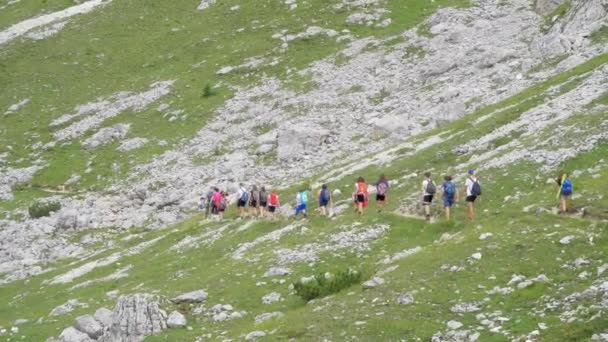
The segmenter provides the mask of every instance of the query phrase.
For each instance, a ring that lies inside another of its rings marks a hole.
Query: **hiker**
[[[242,218],[244,216],[245,212],[245,208],[248,202],[249,196],[249,194],[245,187],[243,183],[241,183],[237,194],[238,198],[237,205],[238,212],[238,216]]]
[[[368,202],[368,194],[367,185],[363,177],[359,177],[356,182],[354,186],[353,197],[356,208],[356,212],[360,215],[364,214],[363,213],[363,208],[367,206]]]
[[[268,197],[268,211],[270,214],[270,216],[274,218],[276,210],[280,207],[280,204],[279,197],[275,190],[272,190]]]
[[[222,197],[219,188],[215,187],[212,195],[211,202],[211,211],[212,215],[219,215],[219,211]]]
[[[446,220],[450,221],[450,213],[451,209],[454,204],[458,199],[458,194],[456,189],[456,185],[452,181],[452,176],[446,175],[442,184],[442,197]]]
[[[469,220],[474,220],[474,203],[477,198],[481,196],[481,187],[479,182],[475,174],[475,170],[473,169],[468,170],[468,174],[467,178],[465,182],[465,186],[464,191],[466,195],[467,212],[467,216]]]
[[[260,193],[256,185],[253,185],[250,193],[250,197],[249,204],[251,212],[253,216],[258,217],[259,209],[260,197]]]
[[[296,218],[301,213],[303,213],[303,217],[307,219],[307,213],[308,195],[308,191],[307,189],[303,189],[297,193],[296,201],[295,216]]]
[[[219,208],[219,212],[220,218],[223,218],[226,208],[227,210],[228,202],[228,193],[224,191],[221,191],[221,198]]]
[[[431,178],[431,172],[425,172],[425,177],[422,183],[422,204],[424,208],[425,217],[427,221],[430,221],[431,216],[430,215],[432,201],[434,196],[436,192],[436,187],[434,183]]]
[[[319,208],[320,206],[321,215],[325,216],[329,216],[329,212],[328,208],[331,202],[331,197],[330,193],[326,184],[323,184],[321,190],[319,194]]]
[[[201,198],[201,205],[204,205],[205,213],[205,217],[206,219],[209,215],[211,208],[212,196],[214,191],[214,187],[212,185],[207,192],[204,197],[204,204],[203,202],[203,198]]]
[[[375,184],[376,190],[376,204],[378,211],[378,212],[382,212],[387,201],[388,200],[387,195],[389,188],[389,184],[384,174],[381,174],[379,179],[378,180]]]
[[[262,218],[266,216],[266,210],[268,199],[268,194],[264,186],[262,186],[259,193],[259,214]]]
[[[573,186],[572,181],[568,178],[568,174],[563,170],[557,175],[556,182],[559,188],[559,194],[558,192],[559,200],[559,212],[565,214],[568,210],[568,205],[569,199],[573,192]]]

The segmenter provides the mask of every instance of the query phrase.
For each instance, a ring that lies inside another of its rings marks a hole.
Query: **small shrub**
[[[208,98],[215,95],[216,93],[216,92],[211,84],[208,83],[204,85],[202,96],[204,98]]]
[[[340,271],[335,274],[321,272],[314,276],[312,280],[305,282],[299,281],[294,284],[295,293],[306,301],[309,301],[316,298],[320,298],[335,293],[356,283],[359,283],[361,279],[361,272],[349,268],[346,270]]]
[[[36,202],[29,207],[28,210],[30,217],[34,218],[38,218],[46,216],[50,216],[50,212],[55,212],[61,209],[61,204],[57,202]]]

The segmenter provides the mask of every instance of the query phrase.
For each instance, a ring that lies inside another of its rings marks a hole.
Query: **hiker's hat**
[[[473,175],[475,172],[475,170],[473,169],[469,169],[468,172],[469,175]]]

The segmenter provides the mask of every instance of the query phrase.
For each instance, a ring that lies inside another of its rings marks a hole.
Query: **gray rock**
[[[245,340],[249,341],[258,339],[259,338],[267,336],[265,335],[267,334],[263,331],[254,331],[249,333],[248,333],[245,338]]]
[[[255,323],[258,324],[263,322],[272,318],[278,318],[283,316],[283,313],[279,312],[271,312],[267,313],[264,313],[256,316],[255,319]]]
[[[80,331],[79,331],[73,327],[69,327],[65,329],[64,329],[60,335],[57,341],[60,342],[93,342],[94,340],[90,338],[87,334]]]
[[[275,149],[275,145],[273,144],[263,144],[265,145],[260,145],[256,150],[256,154],[262,155],[263,154],[267,154],[271,152]]]
[[[134,138],[123,141],[121,144],[117,149],[118,151],[125,152],[140,148],[141,147],[148,143],[148,139],[144,138]]]
[[[272,292],[272,293],[266,295],[262,297],[262,303],[266,304],[270,304],[281,300],[281,296],[280,294],[276,292]]]
[[[365,289],[371,289],[376,287],[385,283],[384,279],[383,279],[379,277],[373,277],[373,278],[363,283],[362,286]]]
[[[130,124],[117,124],[110,127],[106,127],[101,129],[83,142],[82,147],[87,150],[96,148],[102,145],[109,143],[114,140],[118,140],[123,138],[128,132],[130,128]]]
[[[447,326],[451,329],[454,330],[458,329],[463,326],[463,324],[457,321],[456,321],[451,320],[447,322]]]
[[[134,294],[121,297],[118,302],[113,312],[112,318],[112,324],[107,332],[101,337],[99,341],[106,342],[140,342],[146,336],[161,332],[166,329],[166,313],[160,309],[157,299],[153,296],[148,294]]]
[[[413,293],[405,293],[397,298],[397,302],[400,304],[405,305],[409,305],[414,303],[414,298],[412,294]]]
[[[97,339],[102,336],[104,330],[102,324],[96,320],[90,315],[83,315],[85,316],[80,316],[76,318],[74,327],[78,330],[86,334],[93,339]]]
[[[191,292],[184,294],[183,294],[172,299],[171,300],[172,302],[176,304],[185,303],[199,303],[205,301],[208,297],[208,293],[204,290],[199,290]]]
[[[174,311],[169,314],[167,321],[167,326],[170,328],[182,328],[186,326],[187,322],[186,317],[182,314],[176,311]]]
[[[266,273],[265,271],[264,277],[268,277],[279,276],[289,275],[291,272],[291,270],[287,268],[283,267],[271,267]]]
[[[96,311],[93,317],[105,327],[110,327],[112,323],[112,311],[106,308],[101,308],[97,310]]]
[[[70,299],[65,303],[56,307],[50,312],[50,316],[57,316],[62,315],[68,313],[72,311],[77,307],[87,307],[87,305],[83,303],[80,303],[78,300],[74,299]]]
[[[320,146],[324,144],[330,133],[329,131],[321,127],[314,125],[292,125],[283,127],[279,130],[278,139],[278,147],[277,151],[279,160],[289,160],[295,158],[302,157],[306,153],[316,151]]]

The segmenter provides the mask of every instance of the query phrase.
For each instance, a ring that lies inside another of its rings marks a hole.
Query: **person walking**
[[[456,185],[452,181],[452,176],[446,175],[442,184],[442,197],[446,220],[450,220],[451,209],[455,203],[458,199],[458,193],[456,189]]]
[[[248,203],[249,199],[249,193],[246,189],[243,183],[241,183],[237,194],[238,199],[237,204],[238,215],[241,219],[245,214],[245,209]]]
[[[298,217],[299,214],[302,213],[304,218],[307,218],[308,193],[308,190],[304,188],[305,189],[303,189],[297,193],[296,200],[295,217]]]
[[[367,185],[363,177],[359,177],[354,185],[353,196],[356,208],[356,212],[360,215],[364,214],[363,213],[363,208],[367,206],[368,200],[368,194]]]
[[[256,185],[253,185],[250,193],[250,197],[249,201],[250,211],[251,215],[257,218],[259,214],[260,194],[260,193]]]
[[[466,197],[467,212],[467,216],[469,220],[474,220],[475,217],[474,212],[474,203],[477,198],[481,196],[481,186],[478,179],[475,174],[475,169],[470,169],[466,178],[464,190]]]
[[[431,173],[427,171],[424,175],[425,177],[422,183],[422,203],[424,210],[426,221],[430,221],[431,216],[430,214],[431,210],[431,206],[433,198],[436,192],[436,187],[434,183],[431,178]]]
[[[211,202],[211,212],[214,217],[218,215],[219,215],[220,206],[221,202],[221,193],[219,189],[220,188],[215,187],[212,195]]]
[[[205,218],[208,218],[211,210],[212,198],[212,196],[214,192],[214,188],[212,185],[207,192],[204,197],[204,204],[205,214]]]
[[[262,186],[259,193],[259,213],[260,217],[264,218],[266,215],[266,210],[268,202],[268,194],[264,186]]]
[[[384,174],[381,174],[378,180],[375,184],[376,190],[376,205],[379,213],[383,211],[385,205],[388,200],[389,183]]]
[[[573,186],[572,181],[568,178],[568,174],[563,170],[557,175],[556,182],[559,188],[558,194],[559,200],[559,213],[565,214],[568,210],[569,199],[573,192]]]
[[[272,218],[274,218],[276,214],[276,210],[280,207],[280,203],[279,196],[276,192],[276,190],[272,190],[268,198],[268,210],[271,217]]]
[[[329,214],[329,209],[328,209],[331,203],[331,197],[330,193],[326,184],[323,184],[321,190],[319,194],[319,203],[320,211],[322,216],[328,216]]]
[[[228,193],[224,191],[221,191],[220,194],[221,194],[221,198],[219,208],[219,213],[220,219],[223,219],[225,211],[228,206]]]

